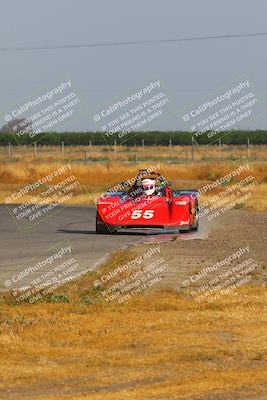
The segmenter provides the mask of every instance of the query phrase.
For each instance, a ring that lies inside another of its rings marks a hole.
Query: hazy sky
[[[239,81],[241,76],[245,76],[252,83],[262,109],[251,118],[245,119],[240,126],[254,128],[267,128],[267,115],[265,111],[267,100],[266,66],[267,62],[267,35],[262,37],[240,38],[126,46],[15,52],[0,52],[1,62],[0,82],[1,86],[0,109],[4,115],[14,105],[23,103],[32,97],[32,93],[42,93],[42,88],[51,85],[51,82],[59,82],[62,76],[67,76],[83,100],[86,110],[93,114],[107,104],[132,92],[134,88],[140,88],[152,80],[159,79],[171,100],[172,111],[163,119],[157,121],[153,128],[164,129],[180,129],[184,127],[182,119],[175,110],[183,109],[190,104],[201,103],[203,97],[217,91],[221,87],[230,88]],[[263,0],[201,0],[165,1],[153,0],[74,0],[1,0],[0,47],[58,45],[143,40],[170,39],[201,36],[263,32],[267,31],[267,2]],[[92,119],[85,111],[74,119],[68,119],[66,129],[85,130],[96,129]]]

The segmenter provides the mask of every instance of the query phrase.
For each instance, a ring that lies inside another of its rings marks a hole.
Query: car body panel
[[[198,210],[198,194],[197,190],[172,190],[167,184],[164,189],[164,195],[158,194],[151,196],[147,196],[143,194],[136,196],[132,196],[131,193],[123,192],[119,192],[102,196],[98,201],[97,206],[97,218],[99,224],[106,224],[110,231],[117,230],[122,227],[133,228],[148,227],[175,227],[181,229],[187,229],[196,224],[196,214]]]

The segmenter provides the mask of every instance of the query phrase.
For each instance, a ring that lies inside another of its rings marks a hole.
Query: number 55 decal
[[[154,217],[154,210],[145,210],[144,212],[141,210],[135,210],[132,212],[131,219],[140,219],[138,218],[150,219]]]

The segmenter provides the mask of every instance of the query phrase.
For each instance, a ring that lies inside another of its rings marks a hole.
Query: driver
[[[142,186],[144,193],[148,196],[153,196],[151,195],[155,194],[156,187],[155,182],[153,179],[143,179],[142,182]]]

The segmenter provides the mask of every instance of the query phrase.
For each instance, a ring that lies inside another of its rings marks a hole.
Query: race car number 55
[[[140,218],[149,219],[153,218],[154,214],[154,210],[145,210],[143,213],[143,210],[135,210],[132,212],[131,219],[138,219]]]

